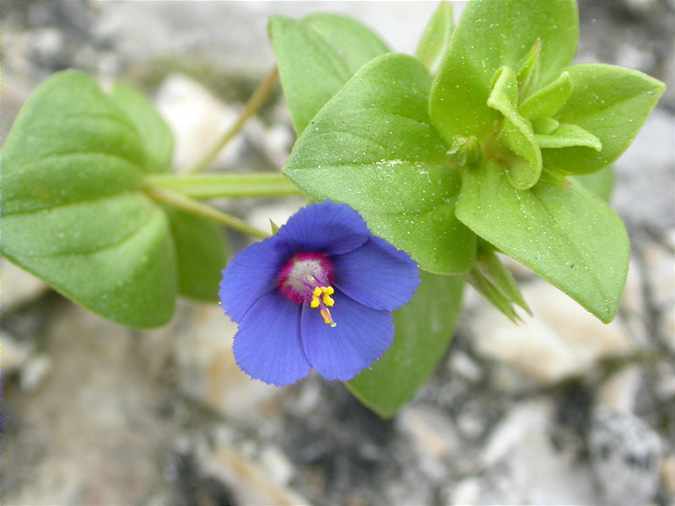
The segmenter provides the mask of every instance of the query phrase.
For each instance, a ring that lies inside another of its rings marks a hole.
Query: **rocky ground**
[[[216,306],[181,303],[172,325],[153,332],[134,332],[104,321],[61,298],[31,276],[1,260],[0,341],[4,388],[0,445],[0,503],[10,506],[91,505],[261,506],[266,505],[455,505],[476,504],[675,505],[675,3],[671,0],[585,0],[580,5],[582,28],[580,60],[613,62],[643,70],[670,83],[671,88],[627,154],[616,164],[618,182],[614,200],[632,235],[633,259],[620,317],[608,327],[600,324],[564,296],[513,264],[537,318],[515,327],[470,293],[451,349],[419,396],[392,421],[383,421],[361,406],[342,386],[313,379],[281,391],[247,379],[234,366],[230,348],[235,329]],[[271,11],[299,15],[316,7],[308,3],[250,3],[110,2],[0,0],[0,28],[4,36],[3,90],[0,99],[0,140],[6,133],[20,105],[38,82],[60,68],[81,67],[107,80],[120,76],[135,82],[152,95],[178,135],[177,165],[189,165],[230,121],[257,80],[273,64],[263,25]],[[279,100],[246,128],[217,162],[223,168],[272,170],[282,164],[293,138],[283,106]],[[353,13],[380,31],[398,49],[410,52],[433,3],[323,3],[321,8]],[[300,202],[272,201],[223,204],[263,227],[270,216],[280,223]]]

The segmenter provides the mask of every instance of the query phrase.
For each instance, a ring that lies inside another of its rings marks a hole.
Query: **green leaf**
[[[659,81],[637,71],[614,66],[597,64],[587,64],[570,67],[567,71],[570,76],[573,91],[569,99],[556,117],[561,123],[578,125],[599,139],[603,149],[599,152],[587,147],[575,147],[543,151],[544,165],[547,169],[572,174],[589,173],[600,169],[610,164],[618,158],[630,144],[665,89],[665,85]]]
[[[165,208],[169,218],[177,255],[178,277],[178,289],[180,294],[196,300],[211,302],[218,300],[218,293],[221,273],[227,262],[228,256],[231,252],[222,230],[218,225],[212,222],[172,208]]]
[[[578,146],[587,147],[598,152],[602,151],[602,145],[599,139],[595,136],[577,125],[566,124],[562,123],[556,130],[548,134],[539,134],[535,135],[536,141],[540,148],[554,149],[558,149]]]
[[[482,168],[465,172],[462,190],[457,205],[457,217],[477,234],[506,254],[519,261],[562,290],[603,321],[608,322],[615,316],[625,281],[629,257],[629,242],[623,223],[605,203],[571,179],[561,184],[541,180],[532,190],[516,191],[506,180],[499,167],[488,161]]]
[[[588,174],[573,176],[572,179],[576,180],[587,189],[601,198],[606,202],[610,201],[614,189],[615,177],[614,171],[612,166],[608,166],[598,171]]]
[[[212,221],[164,206],[163,208],[168,217],[177,255],[178,291],[181,295],[200,301],[217,301],[221,271],[225,267],[230,250],[221,228]],[[149,167],[152,172],[166,172],[170,170],[173,154],[174,142],[173,135],[169,126],[146,97],[132,88],[116,84],[110,96],[115,103],[123,109],[129,119],[135,126],[145,148]]]
[[[534,87],[539,79],[541,50],[541,39],[536,39],[527,55],[525,56],[524,60],[517,73],[517,77],[519,90],[519,98],[527,97],[531,94]]]
[[[475,253],[475,236],[454,217],[454,205],[460,184],[459,174],[446,161],[446,147],[429,122],[426,109],[430,79],[426,69],[417,59],[404,55],[390,54],[382,56],[367,64],[323,107],[295,145],[284,171],[297,185],[315,199],[331,199],[349,204],[363,215],[373,232],[410,253],[423,269],[437,273],[465,273],[472,264]]]
[[[520,114],[529,119],[534,119],[551,117],[560,111],[569,98],[572,92],[572,85],[569,73],[563,72],[559,78],[530,96],[520,105],[519,110]]]
[[[518,189],[527,189],[535,185],[541,175],[542,165],[541,152],[536,142],[533,130],[528,121],[517,112],[518,91],[516,75],[509,67],[503,67],[498,72],[496,81],[487,101],[488,106],[502,113],[504,117],[504,122],[499,138],[518,158],[512,158],[506,161],[508,169],[507,174],[512,185]]]
[[[170,128],[145,96],[129,86],[118,84],[113,87],[109,96],[119,108],[121,108],[134,125],[138,135],[142,140],[146,158],[145,168],[150,172],[167,172],[171,169],[174,147],[174,139]]]
[[[427,380],[445,353],[451,341],[456,322],[461,306],[464,278],[459,276],[438,276],[421,272],[421,283],[413,299],[405,306],[394,314],[396,331],[394,343],[388,351],[371,367],[346,384],[348,388],[360,401],[383,417],[392,417],[406,403],[412,399],[416,392]]]
[[[416,50],[416,56],[421,60],[433,75],[436,72],[448,48],[452,32],[454,28],[452,5],[446,1],[441,1],[429,21],[420,40]]]
[[[279,16],[270,17],[268,29],[273,48],[275,52],[281,80],[295,130],[299,135],[319,110],[347,81],[364,64],[389,50],[381,39],[367,28],[351,18],[330,14],[314,14],[300,20]]]
[[[578,16],[575,0],[544,1],[540,0],[475,0],[467,5],[453,34],[448,53],[434,82],[430,103],[430,115],[433,123],[449,144],[455,135],[484,137],[491,129],[497,114],[485,105],[491,90],[493,77],[498,69],[504,66],[519,70],[538,39],[541,45],[540,61],[534,90],[547,84],[557,77],[565,66],[570,64],[575,54],[578,35]]]
[[[4,197],[0,220],[0,252],[14,262],[43,279],[63,294],[104,317],[135,327],[157,326],[169,320],[173,314],[176,290],[176,266],[173,243],[165,213],[140,191],[149,156],[144,149],[136,127],[115,103],[101,91],[94,80],[79,72],[69,71],[57,74],[39,87],[22,109],[5,143],[0,161],[0,193]]]
[[[532,123],[535,134],[541,134],[545,135],[550,134],[557,130],[560,125],[558,121],[552,118],[539,118],[532,121]]]

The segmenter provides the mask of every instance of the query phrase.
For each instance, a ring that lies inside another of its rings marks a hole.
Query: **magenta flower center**
[[[280,291],[289,299],[298,304],[308,304],[311,309],[318,309],[325,323],[333,327],[337,326],[332,318],[329,308],[334,306],[335,302],[332,297],[335,291],[332,285],[333,281],[333,265],[328,256],[322,253],[302,252],[294,255],[288,260],[279,273],[278,282]]]

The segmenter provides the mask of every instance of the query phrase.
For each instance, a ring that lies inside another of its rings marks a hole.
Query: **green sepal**
[[[520,114],[529,119],[535,119],[555,116],[565,104],[569,98],[572,92],[572,83],[568,72],[563,72],[560,77],[535,93],[530,96],[520,104],[519,109]]]
[[[558,77],[563,69],[570,64],[575,54],[578,36],[578,14],[575,0],[476,0],[467,4],[453,33],[449,49],[432,86],[429,108],[431,121],[448,144],[456,136],[485,138],[491,131],[499,115],[485,104],[491,91],[493,77],[499,68],[504,66],[514,69],[521,69],[538,40],[541,45],[538,70],[535,81],[530,84],[533,90],[543,87]]]
[[[487,101],[489,107],[498,111],[504,116],[504,122],[498,140],[504,143],[518,158],[511,157],[505,161],[508,169],[508,176],[511,183],[516,189],[528,189],[535,185],[541,175],[542,165],[541,153],[535,139],[531,124],[519,114],[517,109],[518,95],[518,86],[516,76],[509,67],[502,67],[497,73],[495,83]]]
[[[493,248],[487,244],[480,248],[480,251],[476,268],[506,297],[509,302],[519,306],[528,313],[531,314],[531,310],[522,295],[516,282],[511,273],[502,263]]]
[[[535,135],[540,134],[547,135],[552,133],[557,130],[560,125],[558,121],[552,118],[540,118],[532,120],[532,124]]]
[[[540,148],[545,149],[557,149],[580,146],[592,149],[598,152],[602,151],[602,143],[597,137],[579,126],[575,125],[561,123],[556,130],[548,134],[536,134],[535,139]]]
[[[479,270],[475,268],[469,273],[467,279],[468,283],[485,299],[490,303],[505,316],[515,324],[521,323],[521,319],[514,308],[511,300],[500,290],[496,287],[494,283],[490,280]]]
[[[539,79],[541,50],[541,39],[536,39],[526,56],[522,64],[519,68],[517,75],[519,94],[519,98],[528,97],[531,93],[533,88]]]

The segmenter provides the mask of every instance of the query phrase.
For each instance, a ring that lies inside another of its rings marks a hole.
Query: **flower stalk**
[[[282,197],[303,194],[285,175],[278,173],[254,173],[246,174],[224,173],[222,174],[190,175],[184,176],[165,174],[149,176],[145,181],[149,187],[161,190],[169,190],[197,200],[205,200],[221,198],[266,197]]]
[[[261,82],[246,104],[235,122],[212,147],[202,159],[188,171],[192,173],[200,172],[206,170],[218,156],[218,155],[227,145],[240,131],[243,127],[248,119],[255,115],[266,102],[274,90],[278,80],[278,72],[276,66]]]
[[[169,190],[147,187],[146,194],[156,201],[187,212],[194,215],[203,217],[250,236],[262,239],[267,238],[270,234],[249,225],[240,219],[236,217],[223,212],[209,205],[199,202],[179,193]]]

